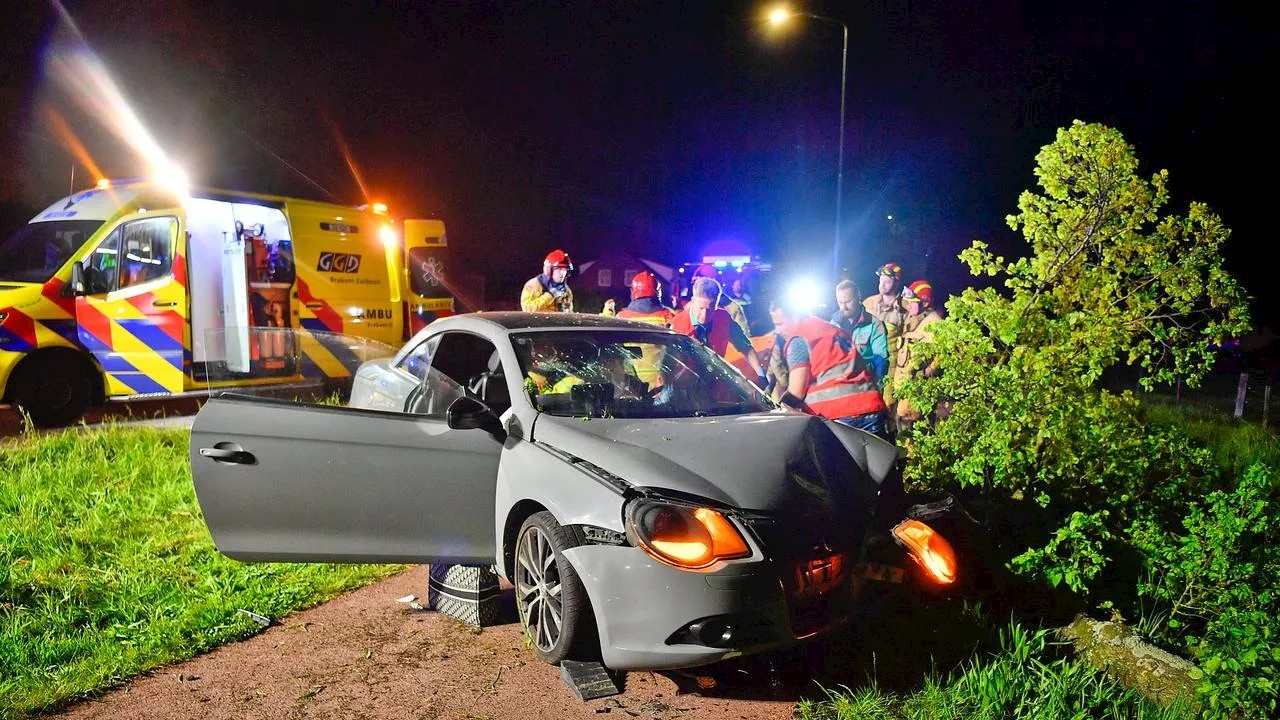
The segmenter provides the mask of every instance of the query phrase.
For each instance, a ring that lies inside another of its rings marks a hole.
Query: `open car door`
[[[258,398],[224,396],[207,401],[195,419],[191,435],[190,463],[197,497],[216,546],[223,554],[244,561],[493,563],[495,555],[494,526],[496,475],[503,443],[483,430],[451,430],[443,418],[294,403]]]

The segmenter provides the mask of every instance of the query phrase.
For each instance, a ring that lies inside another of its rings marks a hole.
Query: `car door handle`
[[[177,301],[163,301],[159,302],[153,302],[153,307],[157,308],[168,307],[173,307],[177,305]]]
[[[251,465],[257,463],[256,458],[252,453],[240,449],[222,448],[215,447],[213,448],[200,448],[199,452],[202,456],[210,458],[216,462],[232,464],[242,464]]]

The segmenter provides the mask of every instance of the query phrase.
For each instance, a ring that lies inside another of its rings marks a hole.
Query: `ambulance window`
[[[120,267],[119,287],[124,288],[168,276],[171,272],[173,239],[177,231],[177,219],[170,216],[136,221],[124,226],[121,251],[123,255]]]
[[[115,289],[118,270],[119,248],[121,231],[118,227],[104,240],[100,244],[87,259],[84,264],[85,290],[88,294],[105,294]]]
[[[426,380],[431,358],[434,354],[441,337],[437,335],[423,341],[403,358],[399,364],[399,368],[421,380]]]

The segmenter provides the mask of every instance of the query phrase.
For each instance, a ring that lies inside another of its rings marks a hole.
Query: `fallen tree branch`
[[[1073,623],[1056,631],[1059,637],[1072,643],[1080,657],[1092,666],[1106,672],[1123,685],[1166,707],[1178,700],[1193,708],[1197,681],[1193,676],[1196,667],[1189,661],[1148,644],[1139,637],[1133,629],[1119,623],[1098,621],[1078,614]]]

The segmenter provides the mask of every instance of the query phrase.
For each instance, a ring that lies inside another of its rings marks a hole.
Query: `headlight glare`
[[[720,560],[746,557],[751,554],[745,540],[735,526],[719,511],[703,507],[693,507],[641,499],[633,503],[629,509],[628,527],[637,544],[653,558],[665,564],[682,569],[703,569]]]

